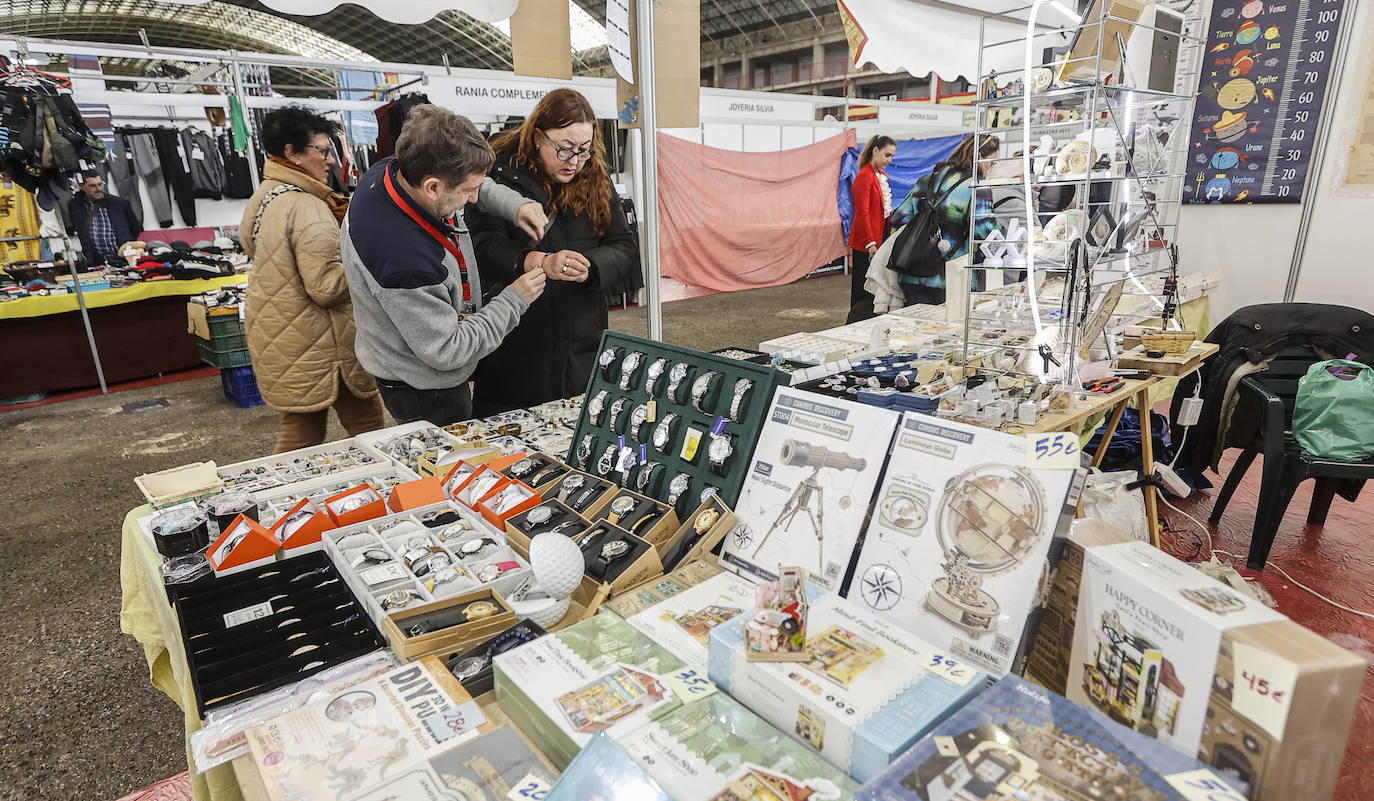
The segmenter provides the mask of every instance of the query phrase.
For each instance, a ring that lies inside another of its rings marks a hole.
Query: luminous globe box
[[[597,732],[635,725],[678,705],[665,675],[684,665],[681,660],[615,615],[598,615],[496,656],[494,662],[495,693],[501,709],[560,769],[566,766]]]
[[[748,661],[743,628],[747,615],[713,628],[710,635],[709,678],[757,715],[805,744],[859,782],[871,778],[934,726],[988,686],[989,676],[838,596],[816,592],[811,597],[806,629],[808,660],[801,662]]]
[[[594,786],[582,776],[594,772],[628,776],[636,775],[625,764],[636,766],[674,801],[725,801],[787,799],[814,801],[848,801],[858,789],[857,784],[809,748],[798,743],[721,692],[684,705],[638,727],[617,730],[609,736],[617,749],[579,755],[559,780],[566,786]]]
[[[1027,438],[916,413],[903,416],[846,597],[877,615],[966,662],[999,676],[1019,671],[1041,615],[1041,599],[1062,551],[1078,502],[1082,470],[1029,468]]]
[[[1068,801],[1245,801],[1230,779],[1208,769],[1193,759],[1018,677],[1007,676],[941,724],[859,791],[856,801],[983,801],[987,799],[1027,799]]]

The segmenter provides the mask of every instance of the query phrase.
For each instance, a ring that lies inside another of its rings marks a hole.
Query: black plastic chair
[[[1335,494],[1351,502],[1356,500],[1366,478],[1374,478],[1374,459],[1358,462],[1342,462],[1304,455],[1292,432],[1292,415],[1299,380],[1320,357],[1309,347],[1283,349],[1269,364],[1268,370],[1245,376],[1236,387],[1242,402],[1247,394],[1260,404],[1261,414],[1255,435],[1231,469],[1209,519],[1213,525],[1219,522],[1226,506],[1257,455],[1264,454],[1263,475],[1247,562],[1250,569],[1263,570],[1280,523],[1298,485],[1309,478],[1317,479],[1307,519],[1308,525],[1323,526]]]

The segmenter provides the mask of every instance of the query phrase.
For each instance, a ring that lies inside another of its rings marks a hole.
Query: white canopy
[[[509,18],[518,7],[519,0],[262,0],[263,4],[274,11],[285,14],[312,16],[327,13],[345,2],[361,6],[385,21],[401,24],[417,24],[427,22],[443,11],[461,11],[483,22],[492,23]],[[163,2],[182,5],[201,5],[212,0],[159,0]]]

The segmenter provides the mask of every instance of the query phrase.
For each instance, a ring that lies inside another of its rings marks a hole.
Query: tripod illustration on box
[[[860,471],[866,467],[866,460],[803,441],[788,439],[782,445],[780,457],[783,464],[788,466],[811,467],[811,471],[796,488],[786,502],[778,516],[755,548],[752,556],[757,556],[773,533],[780,529],[788,531],[795,517],[804,512],[811,523],[817,542],[817,573],[824,571],[823,529],[824,490],[818,479],[819,472],[825,467],[839,471],[851,470]]]

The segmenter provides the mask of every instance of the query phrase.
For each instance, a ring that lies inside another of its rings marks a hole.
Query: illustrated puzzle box
[[[939,722],[987,687],[988,676],[834,594],[820,594],[811,597],[806,631],[809,660],[804,662],[764,662],[747,660],[742,617],[711,629],[709,676],[722,689],[771,724],[809,745],[828,761],[860,782],[873,777]]]
[[[705,671],[708,662],[710,633],[714,628],[755,608],[758,592],[757,586],[745,578],[730,572],[723,572],[701,583],[670,596],[628,618],[627,622],[667,649],[688,665]]]

